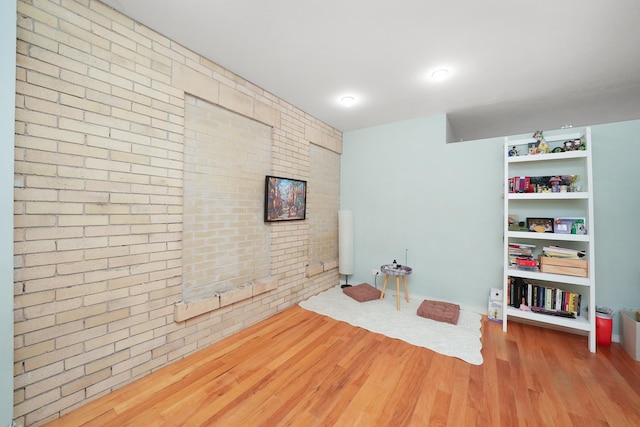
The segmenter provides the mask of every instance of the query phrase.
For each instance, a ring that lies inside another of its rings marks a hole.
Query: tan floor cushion
[[[360,302],[371,301],[369,300],[380,299],[381,291],[375,288],[367,283],[363,283],[355,286],[347,287],[343,288],[343,293],[356,300]]]
[[[440,301],[423,300],[417,311],[418,316],[453,324],[457,324],[459,316],[459,305]]]

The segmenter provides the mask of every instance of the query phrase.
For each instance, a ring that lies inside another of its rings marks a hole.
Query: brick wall
[[[263,213],[265,176],[271,171],[271,130],[269,126],[192,96],[187,96],[185,114],[185,151],[183,259],[183,300],[212,296],[217,291],[236,287],[270,276],[269,234],[270,226],[263,221]]]
[[[315,214],[309,220],[312,243],[309,247],[309,257],[311,263],[325,262],[328,260],[337,259],[336,234],[338,227],[338,220],[339,200],[336,196],[340,191],[340,174],[336,167],[339,162],[339,154],[321,147],[311,145],[311,154],[314,160],[311,164],[310,170],[309,190],[314,196],[307,207]]]
[[[340,133],[256,86],[94,0],[18,1],[15,164],[15,263],[14,418],[26,426],[40,424],[202,348],[338,283],[337,268],[307,278],[306,265],[337,256],[337,221]],[[271,128],[269,164],[271,174],[309,180],[307,221],[269,224],[268,275],[277,278],[279,288],[183,322],[174,322],[174,307],[183,294],[183,234],[187,228],[185,206],[185,105],[187,94]]]

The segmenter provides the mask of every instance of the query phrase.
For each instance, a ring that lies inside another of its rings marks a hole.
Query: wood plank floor
[[[588,353],[586,337],[510,322],[508,334],[503,334],[500,324],[483,320],[482,337],[484,364],[476,366],[327,318],[296,306],[71,412],[52,422],[51,426],[419,426],[640,426],[640,366],[617,344],[599,348],[596,354]]]

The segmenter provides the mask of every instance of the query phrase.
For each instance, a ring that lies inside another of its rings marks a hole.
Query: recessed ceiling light
[[[445,79],[449,76],[450,72],[448,69],[446,69],[442,68],[442,69],[435,70],[431,75],[432,80],[441,81]]]
[[[562,126],[561,129],[569,129],[573,128],[573,125],[571,124],[566,124]]]
[[[355,102],[355,98],[352,96],[343,96],[340,100],[341,104],[346,107],[351,107]]]

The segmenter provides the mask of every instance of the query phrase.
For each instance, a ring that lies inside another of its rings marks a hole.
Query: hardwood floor
[[[482,320],[483,365],[476,366],[327,318],[296,306],[63,416],[48,426],[429,426],[640,426],[640,363],[631,359],[621,346],[599,347],[596,354],[588,353],[586,337],[510,322],[508,334],[503,334],[500,324]]]

